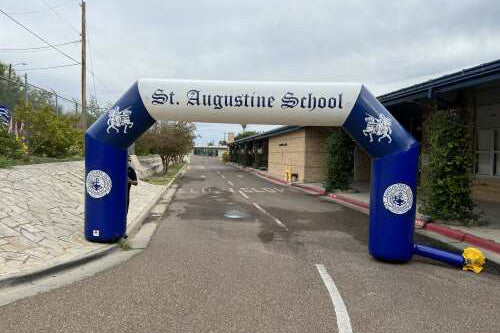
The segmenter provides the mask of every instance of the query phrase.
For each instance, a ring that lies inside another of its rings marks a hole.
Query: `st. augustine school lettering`
[[[288,110],[298,108],[313,111],[317,109],[343,109],[342,92],[329,97],[319,96],[315,96],[311,93],[302,96],[294,94],[293,92],[287,92],[280,98],[252,93],[243,93],[231,95],[223,94],[205,94],[201,90],[193,89],[186,92],[186,106],[201,106],[210,107],[216,110],[221,110],[228,107],[237,108],[241,107],[250,108],[271,108],[275,107],[275,102],[279,99],[281,109]],[[152,105],[162,105],[164,104],[177,105],[181,104],[176,99],[176,92],[166,92],[162,89],[157,89],[152,96]]]

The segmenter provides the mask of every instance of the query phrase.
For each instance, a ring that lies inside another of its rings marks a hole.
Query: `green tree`
[[[253,135],[258,134],[258,132],[252,131],[243,131],[245,132],[241,132],[233,139],[236,141],[240,139],[241,139],[252,136]]]
[[[19,100],[23,95],[23,84],[20,77],[16,76],[14,71],[12,72],[10,81],[7,80],[8,76],[8,65],[4,64],[0,62],[0,77],[5,79],[0,79],[0,104],[7,106],[10,110],[14,110]]]
[[[353,152],[355,144],[349,135],[341,128],[335,128],[328,138],[328,143],[327,173],[325,181],[325,188],[327,192],[336,189],[344,190],[349,188],[353,177],[354,159]]]
[[[194,148],[195,131],[195,127],[193,123],[179,122],[173,123],[161,123],[145,133],[136,141],[136,152],[141,155],[152,154],[158,154],[162,158],[163,166],[163,171],[166,173],[170,164],[179,162],[182,157],[190,152]]]

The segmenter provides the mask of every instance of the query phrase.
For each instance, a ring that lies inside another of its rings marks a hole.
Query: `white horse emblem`
[[[119,107],[117,106],[109,111],[107,124],[108,126],[106,130],[109,134],[111,129],[117,132],[115,133],[120,133],[120,128],[123,127],[124,129],[123,133],[127,134],[127,129],[132,128],[134,124],[130,119],[130,116],[132,112],[129,108],[120,111]]]
[[[380,136],[377,141],[380,142],[384,138],[388,138],[390,144],[392,141],[390,134],[392,134],[392,130],[391,128],[392,122],[390,118],[380,113],[378,119],[371,115],[367,114],[369,117],[365,117],[366,127],[363,131],[364,136],[370,136],[370,142],[373,142],[373,135]]]

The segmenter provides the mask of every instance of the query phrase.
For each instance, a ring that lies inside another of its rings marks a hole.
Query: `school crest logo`
[[[392,122],[390,118],[380,113],[377,118],[369,114],[366,115],[369,117],[365,117],[366,127],[363,131],[364,136],[370,136],[370,142],[373,142],[373,135],[379,136],[378,141],[380,143],[382,139],[387,138],[389,143],[393,142],[391,136],[392,132],[391,125],[392,127]]]
[[[112,187],[112,183],[111,179],[108,174],[103,171],[99,170],[92,170],[87,174],[86,183],[86,189],[88,194],[92,197],[97,199],[105,196],[110,193]]]
[[[408,185],[401,183],[397,183],[388,187],[385,191],[383,197],[383,201],[385,208],[395,214],[403,214],[407,212],[412,208],[413,204],[413,194],[411,189]]]
[[[108,126],[106,132],[109,133],[111,129],[117,133],[120,133],[120,129],[123,128],[123,133],[126,134],[128,129],[132,128],[134,124],[131,120],[130,116],[132,112],[129,108],[123,109],[125,110],[120,110],[119,106],[116,107],[109,111],[107,124]]]

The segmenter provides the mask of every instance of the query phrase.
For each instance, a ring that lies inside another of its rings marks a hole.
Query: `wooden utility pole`
[[[81,89],[81,100],[82,104],[81,113],[81,125],[84,131],[87,129],[87,112],[86,89],[86,4],[83,0],[81,6],[82,11],[81,28]]]

